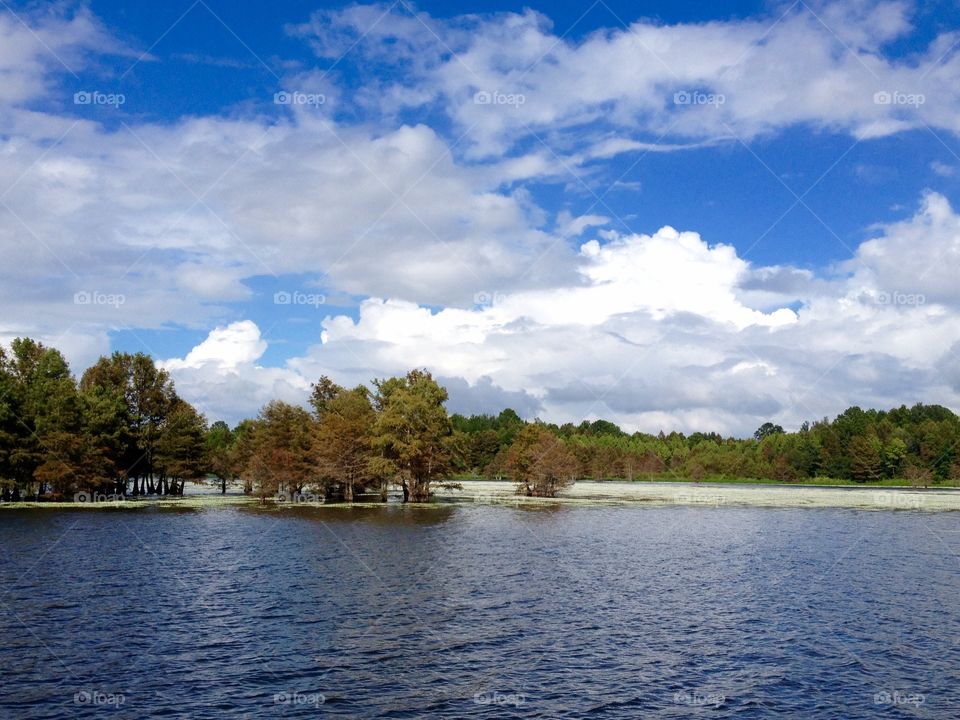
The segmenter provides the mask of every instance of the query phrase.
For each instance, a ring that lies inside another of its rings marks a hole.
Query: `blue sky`
[[[607,417],[635,430],[715,430],[744,435],[769,418],[790,427],[854,404],[879,407],[928,400],[960,408],[956,273],[960,252],[956,207],[960,190],[960,6],[952,2],[672,3],[236,3],[204,0],[166,3],[14,3],[0,13],[0,153],[0,245],[8,259],[0,299],[0,340],[30,334],[63,348],[77,373],[109,350],[148,351],[170,369],[181,392],[214,419],[250,416],[271,396],[300,402],[321,372],[349,384],[425,365],[451,386],[451,409],[494,412],[507,402],[525,414],[562,422]]]

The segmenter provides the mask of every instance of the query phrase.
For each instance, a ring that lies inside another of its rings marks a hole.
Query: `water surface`
[[[624,507],[453,505],[418,508],[391,505],[366,508],[287,508],[282,511],[237,507],[81,511],[21,510],[0,513],[0,668],[0,717],[33,718],[86,717],[273,717],[279,715],[349,717],[845,717],[957,717],[960,713],[959,519],[952,513],[710,507]]]

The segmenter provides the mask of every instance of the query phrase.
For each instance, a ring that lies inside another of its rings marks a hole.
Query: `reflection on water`
[[[433,504],[413,505],[372,503],[351,505],[301,504],[278,507],[270,505],[263,506],[251,505],[242,507],[242,512],[274,517],[278,515],[284,518],[303,519],[327,522],[375,524],[389,526],[404,526],[433,525],[448,521],[455,512],[455,508],[449,504]]]
[[[956,672],[959,660],[958,560],[951,550],[958,527],[952,514],[678,507],[659,508],[449,504],[406,506],[393,504],[360,506],[152,508],[129,512],[10,511],[0,514],[0,668],[0,717],[93,717],[109,711],[122,717],[273,717],[281,713],[353,717],[721,717],[955,717],[960,701]]]

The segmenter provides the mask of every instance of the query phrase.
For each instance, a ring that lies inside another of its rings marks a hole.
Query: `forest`
[[[408,502],[426,502],[435,488],[478,477],[514,482],[520,494],[551,497],[575,480],[699,480],[745,478],[791,483],[822,478],[868,483],[899,479],[918,487],[960,480],[960,418],[944,406],[919,404],[885,411],[851,407],[835,418],[806,422],[794,433],[767,421],[749,438],[723,437],[716,433],[628,433],[605,419],[560,425],[522,419],[511,408],[494,415],[449,415],[446,409],[447,391],[424,369],[346,389],[325,376],[314,382],[307,407],[276,400],[232,428],[221,420],[211,423],[177,392],[171,377],[147,355],[118,352],[100,359],[76,380],[61,352],[34,340],[20,337],[0,352],[0,501],[36,500],[83,501],[93,497],[182,496],[186,483],[216,482],[224,494],[233,484],[263,501],[311,496],[322,499],[385,501],[392,487]]]

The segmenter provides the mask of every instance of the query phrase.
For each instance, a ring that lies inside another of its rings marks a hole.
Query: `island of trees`
[[[224,421],[209,422],[189,403],[177,395],[172,379],[145,354],[116,353],[101,358],[77,380],[60,352],[31,339],[15,339],[8,351],[0,347],[0,501],[83,499],[88,496],[182,495],[187,482],[216,481],[224,493],[233,482],[262,500],[310,494],[345,501],[386,499],[390,488],[398,488],[406,502],[428,501],[433,489],[473,476],[513,481],[522,495],[552,496],[577,479],[700,479],[741,477],[793,483],[820,477],[868,483],[897,478],[922,486],[960,479],[960,418],[944,406],[919,404],[886,411],[849,408],[834,419],[804,423],[796,433],[765,422],[750,439],[723,437],[716,433],[627,433],[606,420],[559,425],[522,419],[510,408],[494,415],[447,415],[447,392],[426,370],[412,370],[404,376],[373,380],[370,387],[343,388],[325,376],[316,380],[307,408],[275,400],[232,429]]]

